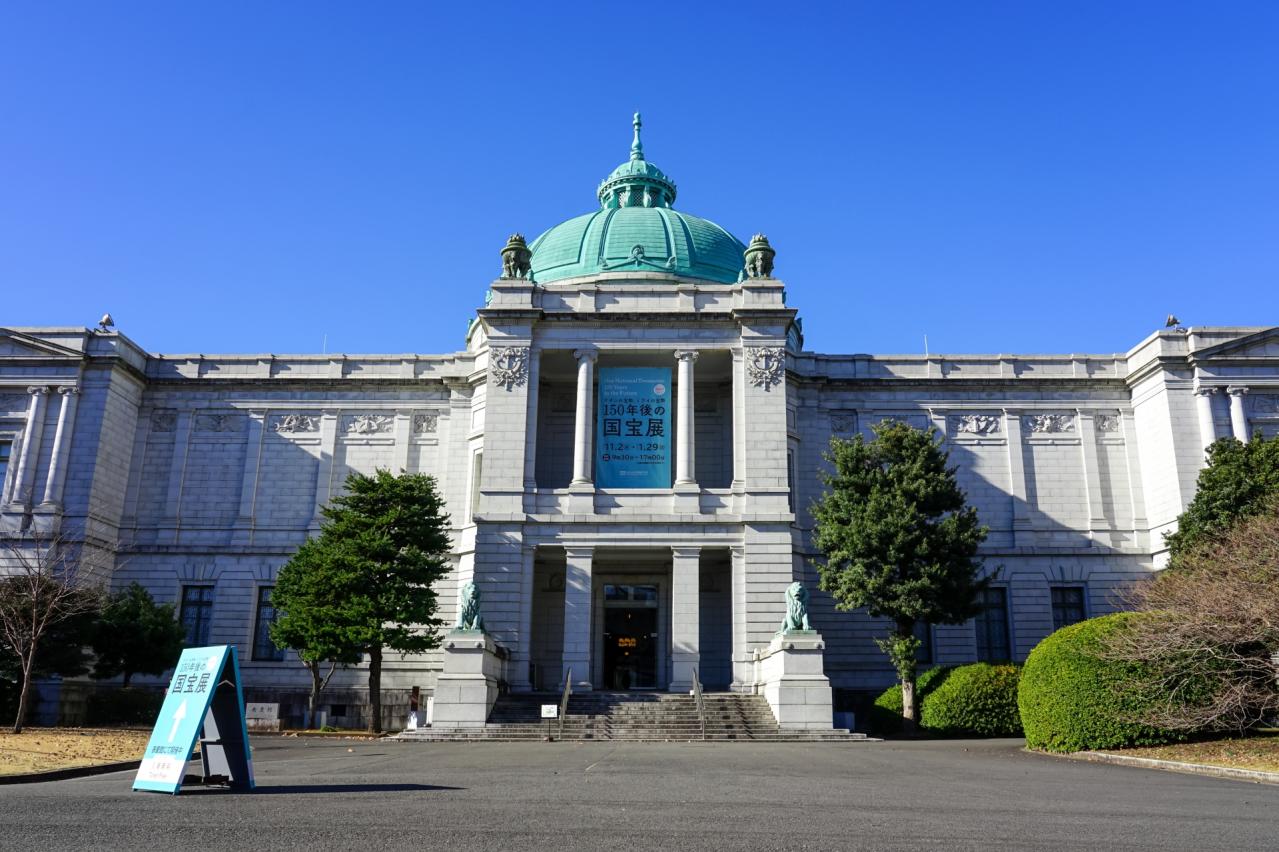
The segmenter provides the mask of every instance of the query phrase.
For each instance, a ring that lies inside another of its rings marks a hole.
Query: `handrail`
[[[706,717],[704,700],[698,670],[694,668],[693,688],[696,707],[698,713],[702,740],[706,740]]]
[[[564,724],[571,693],[572,671],[571,667],[566,670],[563,690],[559,708],[558,741],[563,741],[564,729]]]

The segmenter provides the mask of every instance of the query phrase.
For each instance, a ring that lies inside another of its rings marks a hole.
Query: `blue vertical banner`
[[[596,420],[595,482],[601,488],[667,488],[671,487],[670,442],[671,410],[671,370],[667,368],[627,367],[600,367],[599,372],[598,410]]]

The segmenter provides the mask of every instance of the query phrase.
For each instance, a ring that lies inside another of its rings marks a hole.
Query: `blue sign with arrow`
[[[133,786],[137,790],[178,793],[182,784],[186,768],[199,738],[206,781],[214,777],[225,780],[233,787],[253,789],[252,767],[237,656],[233,645],[185,649],[176,667]]]

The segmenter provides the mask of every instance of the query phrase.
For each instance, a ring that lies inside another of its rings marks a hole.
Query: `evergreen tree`
[[[1258,435],[1245,444],[1232,437],[1220,439],[1207,447],[1208,464],[1199,474],[1196,495],[1179,518],[1177,531],[1165,537],[1175,564],[1202,544],[1221,536],[1237,521],[1262,512],[1271,498],[1279,497],[1279,435],[1266,439]]]
[[[111,596],[93,628],[92,645],[96,658],[93,670],[94,678],[103,679],[123,674],[123,687],[128,688],[133,674],[159,675],[177,663],[184,643],[185,631],[174,615],[174,605],[156,603],[147,591],[137,582],[132,582],[127,588]]]
[[[980,612],[978,597],[991,580],[980,576],[982,563],[974,557],[987,534],[959,486],[935,430],[919,430],[897,421],[885,421],[873,426],[874,439],[866,443],[859,434],[850,440],[833,439],[827,458],[834,472],[823,476],[827,490],[814,506],[814,542],[825,558],[817,564],[823,590],[831,594],[840,610],[866,609],[871,616],[888,618],[892,624],[888,637],[876,641],[895,667],[901,686],[906,731],[913,732],[916,722],[915,684],[919,641],[914,634],[917,624],[959,624]]]
[[[448,572],[451,546],[447,516],[433,477],[421,474],[394,475],[378,469],[372,477],[353,472],[345,482],[346,493],[324,508],[320,535],[305,542],[279,573],[272,600],[281,613],[271,631],[274,642],[295,649],[313,675],[312,711],[321,683],[318,677],[320,662],[329,661],[333,666],[367,656],[371,711],[368,732],[381,733],[380,680],[384,648],[411,654],[439,646],[441,621],[436,618],[437,598],[433,585]]]

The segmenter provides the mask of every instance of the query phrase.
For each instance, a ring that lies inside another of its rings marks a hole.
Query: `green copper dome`
[[[601,209],[563,222],[542,234],[530,244],[532,280],[542,283],[611,271],[656,271],[725,283],[738,282],[743,269],[744,244],[715,223],[672,209],[677,187],[659,168],[645,160],[640,139],[641,119],[636,112],[630,159],[618,167],[601,183],[598,192]]]

